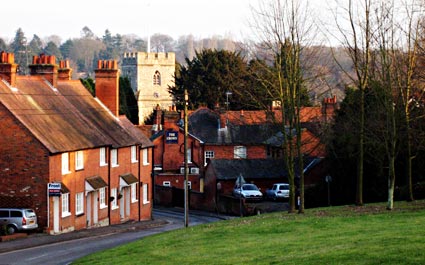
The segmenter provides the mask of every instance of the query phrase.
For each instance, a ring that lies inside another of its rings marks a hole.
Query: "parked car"
[[[252,199],[259,200],[263,198],[263,195],[259,189],[255,184],[242,184],[242,186],[235,186],[233,190],[233,195],[236,197],[240,197],[248,199]]]
[[[35,213],[32,209],[20,208],[0,208],[0,227],[5,227],[8,234],[12,234],[18,231],[24,231],[33,230],[38,228],[37,217]]]
[[[277,200],[280,199],[285,199],[289,198],[289,184],[287,183],[277,183],[273,185],[272,189],[267,189],[265,193],[266,200],[267,199]]]

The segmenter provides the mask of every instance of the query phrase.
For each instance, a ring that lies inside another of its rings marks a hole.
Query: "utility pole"
[[[184,172],[185,176],[184,187],[184,226],[188,228],[189,220],[189,199],[188,178],[188,156],[187,158],[188,153],[187,146],[188,146],[187,142],[188,134],[188,117],[187,112],[188,112],[187,108],[188,102],[188,93],[186,88],[184,91],[184,168],[185,168]]]

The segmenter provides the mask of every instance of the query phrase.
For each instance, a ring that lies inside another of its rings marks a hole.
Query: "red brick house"
[[[13,54],[0,52],[0,207],[30,207],[36,211],[40,226],[44,231],[54,234],[91,227],[116,224],[129,220],[151,220],[152,202],[151,160],[153,143],[124,117],[118,117],[118,82],[119,74],[116,61],[99,61],[98,68],[95,72],[96,78],[96,97],[92,96],[78,80],[71,80],[71,70],[67,61],[61,61],[58,66],[54,56],[35,56],[30,67],[31,76],[20,76],[16,74],[17,66],[14,62]]]
[[[163,112],[157,108],[156,113],[159,122],[153,126],[163,128],[156,133],[150,138],[154,144],[154,156],[155,184],[157,185],[182,189],[184,188],[184,141],[183,118],[181,114],[174,109]],[[203,186],[203,178],[200,177],[200,171],[203,166],[203,142],[192,134],[189,133],[187,140],[189,177],[188,175],[189,186],[192,190],[202,192]]]
[[[227,166],[254,164],[271,172],[276,170],[269,166],[273,165],[282,168],[281,163],[277,161],[281,152],[281,126],[278,122],[280,110],[266,111],[233,111],[221,112],[203,107],[190,113],[188,119],[189,135],[188,133],[189,177],[191,189],[191,207],[211,210],[212,204],[217,193],[216,186],[219,182],[222,184],[221,194],[231,194],[236,176],[226,176],[226,182],[221,181],[219,176],[225,172],[216,172],[219,167],[210,165],[209,161],[227,161]],[[161,204],[176,205],[171,202],[182,196],[181,194],[170,194],[172,189],[164,189],[164,186],[184,189],[184,143],[183,116],[175,110],[170,110],[163,113],[158,109],[155,117],[154,133],[151,139],[154,143],[155,184],[156,188],[155,201]],[[308,157],[316,157],[315,167],[325,154],[324,145],[316,135],[308,129],[304,129],[302,133],[303,151]],[[302,121],[304,125],[321,123],[325,114],[319,106],[303,111]],[[274,182],[286,180],[286,176],[283,172],[266,177],[262,175],[249,180],[256,182],[263,190],[270,187]],[[256,172],[254,167],[252,172]]]

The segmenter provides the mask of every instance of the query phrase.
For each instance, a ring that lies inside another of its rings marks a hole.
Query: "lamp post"
[[[232,95],[232,92],[228,91],[224,94],[226,94],[226,104],[225,102],[226,106],[226,110],[229,110],[229,103],[230,105],[229,100],[229,96]]]
[[[188,228],[189,218],[189,199],[188,180],[188,156],[187,158],[188,152],[187,148],[188,128],[187,106],[188,104],[188,93],[186,88],[184,91],[184,172],[185,176],[184,187],[184,226]]]

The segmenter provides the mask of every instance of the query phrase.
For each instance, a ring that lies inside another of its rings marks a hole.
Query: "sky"
[[[43,0],[20,0],[19,2],[9,1],[2,2],[1,9],[0,37],[8,42],[13,40],[18,28],[22,29],[27,39],[31,39],[35,33],[42,39],[52,35],[58,35],[63,42],[69,39],[81,37],[81,31],[86,25],[97,37],[102,37],[107,29],[113,34],[134,34],[139,37],[143,38],[156,33],[166,34],[177,40],[179,36],[192,34],[196,38],[206,38],[218,35],[225,37],[231,37],[236,40],[243,40],[248,38],[251,32],[248,25],[252,14],[250,8],[261,0],[96,0],[77,0],[65,1]],[[314,4],[314,8],[323,8],[329,0],[310,0],[310,4]]]
[[[96,35],[100,37],[104,35],[106,28],[113,34],[134,34],[140,37],[145,37],[150,34],[159,33],[169,35],[175,39],[180,36],[192,34],[196,38],[210,37],[214,35],[229,36],[239,39],[246,33],[248,19],[251,13],[249,8],[251,0],[100,0],[96,1],[92,0],[55,1],[50,0],[22,0],[18,2],[8,1],[2,3],[1,11],[0,37],[8,41],[13,39],[18,28],[22,29],[25,35],[30,40],[35,33],[42,39],[51,35],[58,35],[64,41],[70,38],[79,38],[83,27],[87,26]],[[4,12],[8,9],[12,12]]]

